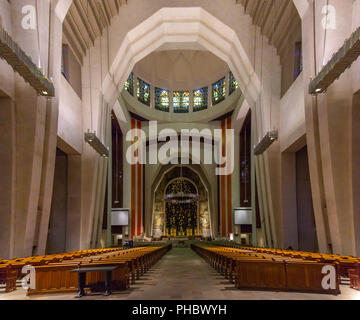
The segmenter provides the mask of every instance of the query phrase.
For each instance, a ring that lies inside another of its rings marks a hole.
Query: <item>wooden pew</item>
[[[61,262],[51,263],[44,265],[35,266],[36,276],[36,289],[29,288],[27,294],[30,295],[47,293],[74,292],[78,291],[78,275],[69,271],[79,268],[102,266],[119,266],[112,274],[111,286],[116,290],[125,290],[129,288],[131,278],[131,283],[133,283],[155,263],[172,247],[170,245],[165,247],[150,247],[138,248],[103,254],[105,255],[92,257],[76,258],[69,260],[62,260]],[[86,286],[93,291],[103,291],[105,286],[105,274],[102,272],[92,272],[87,275]]]
[[[310,261],[308,254],[303,254],[279,255],[280,251],[275,251],[276,254],[272,254],[273,250],[259,250],[257,254],[248,250],[223,247],[214,247],[203,245],[197,245],[193,244],[192,248],[201,256],[213,267],[231,281],[235,280],[235,286],[240,289],[254,289],[282,291],[313,292],[332,294],[340,294],[339,282],[340,284],[339,264],[323,263],[318,260]],[[331,266],[335,272],[335,287],[328,289],[323,287],[322,282],[325,275],[322,273],[324,266]]]
[[[0,283],[5,284],[5,292],[8,293],[13,291],[16,290],[16,283],[18,275],[18,273],[6,264],[1,264],[0,267]]]
[[[38,266],[65,261],[68,260],[81,259],[87,257],[105,254],[109,254],[123,249],[119,248],[110,248],[108,249],[97,249],[78,251],[70,252],[61,254],[57,254],[44,256],[40,256],[20,258],[16,258],[9,260],[1,260],[1,264],[0,275],[0,283],[6,283],[6,292],[10,292],[16,290],[16,280],[21,279],[24,275],[20,272],[25,265]]]
[[[348,272],[350,280],[350,287],[356,290],[360,291],[360,264],[357,264],[356,266],[348,270]]]

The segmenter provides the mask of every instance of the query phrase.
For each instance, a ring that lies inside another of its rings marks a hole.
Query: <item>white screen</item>
[[[112,210],[111,221],[111,225],[114,226],[127,226],[129,221],[129,210],[127,209],[114,209]]]
[[[252,225],[252,210],[247,208],[234,209],[235,225]]]

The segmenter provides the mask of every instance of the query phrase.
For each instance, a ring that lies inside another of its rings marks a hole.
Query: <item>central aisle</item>
[[[129,299],[184,299],[188,300],[197,299],[210,299],[229,298],[229,296],[223,298],[220,289],[224,290],[225,285],[232,289],[233,286],[217,273],[202,259],[190,248],[174,248],[163,257],[157,265],[152,268],[138,284],[134,286],[135,290],[129,297]]]

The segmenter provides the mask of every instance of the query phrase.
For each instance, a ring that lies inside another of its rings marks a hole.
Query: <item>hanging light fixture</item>
[[[265,151],[269,149],[272,144],[278,139],[278,130],[274,129],[268,131],[258,144],[254,147],[254,152],[255,156],[257,156],[262,155]],[[271,94],[269,118],[270,127],[271,129],[272,123],[272,104],[273,96],[272,98],[273,92],[273,82],[271,82]],[[275,32],[275,15],[276,11],[274,12],[273,21],[273,28],[272,33],[273,31],[272,38]],[[261,62],[261,66],[262,68],[263,60],[263,46],[262,48]],[[261,112],[262,100],[262,99],[260,99],[260,110]]]
[[[322,69],[310,83],[308,91],[309,93],[314,95],[324,93],[330,85],[338,79],[354,62],[359,57],[360,53],[360,26],[344,43],[342,47],[334,54],[330,60]]]
[[[96,131],[92,132],[91,133],[89,129],[84,135],[85,139],[86,144],[87,143],[100,155],[105,158],[109,158],[110,154],[109,148],[104,145],[101,141],[96,135]],[[90,113],[91,129],[92,131],[93,122],[92,109],[92,84],[91,61],[91,53],[90,44],[89,46],[89,78],[90,86],[89,90],[90,108]],[[101,79],[102,77],[102,55],[101,40],[101,36],[100,39],[100,57]],[[87,15],[89,15],[89,0],[87,2]],[[102,104],[103,102],[103,96],[102,98]]]
[[[93,149],[103,157],[108,158],[109,156],[109,150],[100,140],[96,135],[96,133],[88,132],[86,133],[85,134],[85,142],[89,144]]]
[[[263,138],[254,148],[254,154],[257,156],[262,155],[278,138],[278,132],[277,130],[273,130],[268,132],[267,133]]]
[[[177,192],[168,194],[165,195],[164,200],[166,202],[177,203],[184,204],[191,203],[195,202],[199,200],[199,198],[198,194],[187,192],[183,189],[185,180],[183,176],[182,167],[181,165],[180,170],[180,177],[176,182],[176,188]]]
[[[47,78],[42,72],[33,62],[29,56],[25,54],[25,53],[20,47],[3,28],[4,27],[0,26],[0,58],[6,60],[9,65],[17,72],[22,76],[24,80],[30,84],[37,92],[40,96],[55,97],[55,89],[52,81]]]

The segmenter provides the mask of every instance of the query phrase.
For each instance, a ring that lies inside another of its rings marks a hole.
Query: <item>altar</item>
[[[208,194],[206,189],[197,175],[188,168],[181,167],[175,168],[164,176],[154,194],[153,211],[153,218],[151,235],[155,238],[161,238],[172,239],[176,242],[183,241],[188,241],[197,238],[206,238],[211,237],[211,229]]]
[[[202,237],[171,237],[170,240],[171,243],[174,248],[180,247],[181,248],[190,248],[191,246],[191,242],[192,244],[195,239],[202,239]]]

